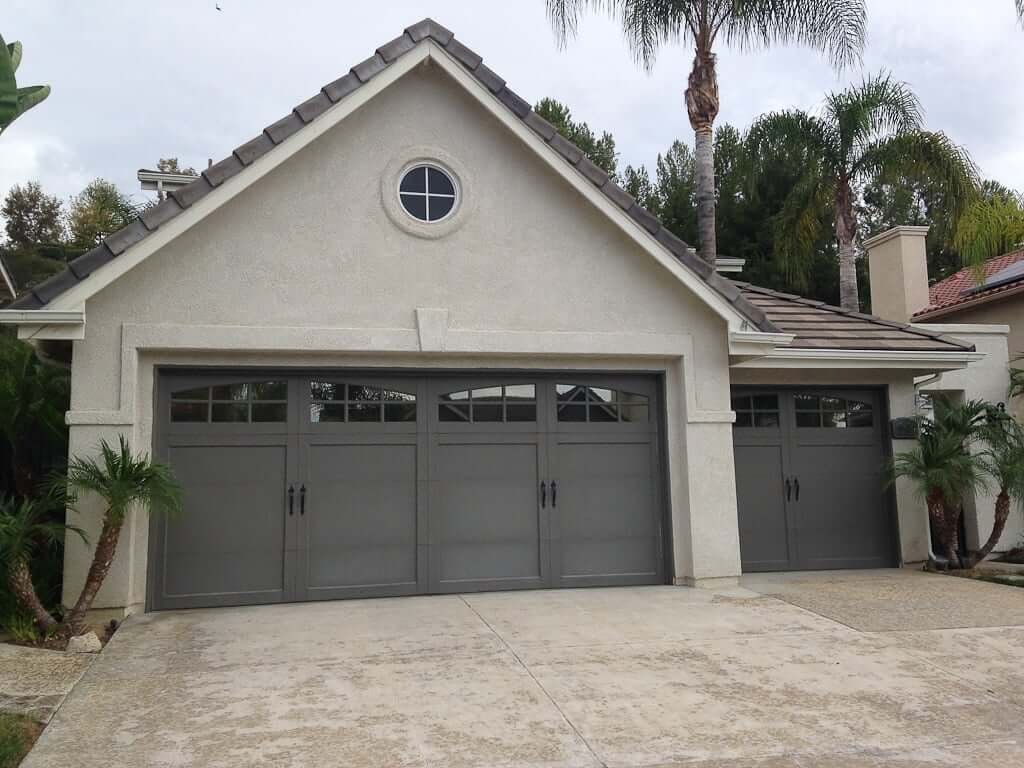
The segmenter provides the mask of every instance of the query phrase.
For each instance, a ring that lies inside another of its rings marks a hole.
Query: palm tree
[[[1024,246],[1024,196],[1003,187],[994,188],[990,182],[987,189],[983,188],[981,197],[966,208],[957,224],[954,243],[964,262],[969,265],[980,266],[987,260]]]
[[[47,84],[18,88],[15,73],[19,66],[23,52],[22,44],[16,41],[10,44],[5,43],[0,35],[0,134],[9,127],[17,117],[46,99],[50,92],[50,88]]]
[[[992,406],[981,401],[973,401],[957,406],[942,398],[935,398],[934,418],[921,420],[918,446],[892,458],[891,471],[893,478],[907,478],[926,502],[931,528],[939,542],[950,567],[959,567],[959,531],[962,502],[968,494],[985,486],[987,475],[987,461],[971,451],[971,444],[990,413]]]
[[[85,539],[84,532],[78,527],[52,521],[51,516],[58,505],[55,499],[48,496],[36,499],[1,496],[0,501],[0,562],[6,563],[6,581],[11,592],[21,607],[30,614],[35,624],[44,635],[52,634],[59,624],[42,604],[36,592],[29,564],[41,545],[54,545],[63,540],[65,533],[70,530]]]
[[[857,227],[855,212],[858,189],[866,182],[879,179],[926,179],[944,194],[948,211],[956,218],[977,192],[977,172],[966,152],[940,132],[924,131],[921,104],[907,86],[882,73],[842,92],[828,94],[819,116],[796,110],[766,114],[754,122],[748,137],[754,159],[785,151],[802,154],[803,173],[789,193],[776,227],[776,252],[788,272],[798,274],[805,270],[814,244],[821,232],[822,222],[814,213],[830,202],[834,211],[834,229],[839,251],[840,303],[844,309],[859,311],[854,239]]]
[[[83,629],[85,617],[108,573],[115,554],[121,529],[128,512],[137,505],[147,509],[152,514],[180,512],[182,504],[182,492],[169,467],[153,460],[143,454],[133,456],[126,439],[122,434],[117,450],[104,440],[99,444],[99,458],[74,458],[69,462],[67,479],[72,495],[72,502],[82,492],[95,494],[104,501],[106,508],[94,556],[79,598],[66,616],[63,623],[67,633],[71,635],[79,634]]]
[[[1019,503],[1024,497],[1024,431],[1018,423],[1006,414],[1001,413],[989,418],[980,431],[980,435],[986,446],[982,456],[986,469],[998,489],[995,501],[993,527],[987,540],[979,549],[968,554],[963,564],[967,568],[972,567],[989,555],[1001,538],[1011,510],[1011,501]]]
[[[690,123],[695,133],[698,229],[701,256],[712,265],[717,253],[715,222],[715,188],[713,146],[713,126],[719,110],[719,96],[714,46],[720,37],[725,43],[744,49],[781,43],[803,44],[824,52],[832,65],[838,68],[858,61],[864,44],[866,13],[865,0],[655,0],[546,0],[548,14],[560,44],[575,34],[583,11],[589,8],[605,11],[618,20],[635,57],[649,71],[662,44],[678,42],[695,46],[695,56],[685,92],[685,99]]]
[[[66,439],[64,416],[68,404],[69,376],[66,370],[41,360],[29,344],[6,337],[0,337],[0,434],[9,445],[13,488],[21,496],[30,496],[36,491],[36,480],[33,475],[32,449],[47,435],[63,443]]]

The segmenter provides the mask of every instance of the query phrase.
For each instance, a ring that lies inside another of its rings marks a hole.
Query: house
[[[33,289],[0,317],[19,326],[20,335],[72,358],[71,452],[84,455],[121,434],[170,464],[186,489],[186,512],[173,520],[132,515],[96,607],[119,613],[135,610],[496,589],[649,584],[721,585],[747,570],[892,566],[928,556],[928,525],[923,506],[904,482],[886,486],[884,458],[913,444],[890,421],[916,414],[915,378],[963,368],[983,356],[956,337],[730,281],[717,274],[539,116],[450,31],[429,19],[415,24],[58,275]],[[66,549],[65,589],[74,594],[88,566],[89,550],[72,539]],[[94,535],[100,511],[85,509],[85,525]]]
[[[3,259],[0,255],[0,305],[13,301],[17,296],[17,289],[12,277]]]
[[[966,369],[936,373],[917,381],[917,387],[923,396],[940,394],[959,402],[976,399],[997,403],[1007,403],[1010,361],[1023,328],[1014,321],[1015,301],[1012,294],[1024,287],[1024,283],[1016,285],[1006,274],[1024,254],[1009,254],[987,263],[980,285],[972,269],[967,268],[929,287],[925,239],[928,227],[896,227],[865,241],[868,258],[873,312],[886,319],[899,322],[911,320],[916,327],[938,333],[955,333],[958,338],[972,345],[983,357]],[[996,489],[981,489],[964,499],[967,546],[976,547],[986,540],[992,527]],[[996,550],[1002,551],[1019,544],[1024,538],[1024,515],[1012,514],[1008,521]],[[1020,403],[1014,409],[1020,417]]]

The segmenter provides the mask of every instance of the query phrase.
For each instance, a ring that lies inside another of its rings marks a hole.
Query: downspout
[[[940,381],[944,372],[937,372],[914,382],[915,404],[915,411],[919,391],[923,387]],[[925,517],[928,523],[927,528],[928,535],[927,538],[927,545],[930,562],[938,562],[937,556],[932,547],[932,535],[930,521],[930,517]],[[945,563],[945,557],[941,560]]]

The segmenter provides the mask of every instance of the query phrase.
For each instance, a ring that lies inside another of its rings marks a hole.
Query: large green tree
[[[62,207],[59,198],[45,194],[38,182],[30,181],[23,186],[16,184],[8,191],[0,211],[4,218],[8,243],[16,248],[33,246],[42,243],[57,243],[63,239]]]
[[[20,64],[23,53],[22,44],[17,41],[7,44],[0,35],[0,135],[4,132],[18,117],[47,98],[50,93],[50,86],[44,85],[18,87],[15,74]]]
[[[585,156],[613,177],[617,176],[617,155],[614,138],[605,130],[599,138],[586,122],[574,120],[570,109],[564,104],[552,98],[544,98],[534,106],[534,111],[553,125],[558,132],[582,150]]]
[[[131,198],[123,193],[112,183],[103,179],[97,178],[88,184],[84,190],[72,199],[68,215],[68,226],[72,241],[75,245],[86,247],[99,244],[106,237],[134,220],[139,214],[138,208]]]
[[[691,126],[695,133],[698,238],[702,257],[712,264],[716,261],[715,192],[713,145],[713,126],[719,110],[719,99],[715,46],[719,41],[742,49],[786,43],[804,44],[823,52],[834,66],[839,67],[858,61],[863,45],[866,17],[865,0],[659,0],[546,0],[548,13],[558,39],[563,43],[576,33],[581,16],[588,8],[607,12],[619,22],[636,59],[649,71],[662,45],[678,42],[695,46],[695,56],[684,95]]]
[[[967,208],[959,219],[955,235],[955,242],[965,263],[977,266],[989,259],[1024,246],[1024,196],[989,180],[982,186],[981,195]]]
[[[782,150],[802,154],[802,172],[787,196],[786,208],[777,221],[774,252],[792,272],[803,272],[820,237],[823,223],[817,213],[826,201],[833,206],[833,227],[839,255],[840,304],[844,309],[860,309],[855,242],[857,230],[856,209],[859,188],[872,181],[897,178],[926,179],[944,192],[946,210],[956,218],[975,196],[977,184],[976,171],[966,152],[942,133],[924,130],[921,104],[905,84],[883,74],[865,79],[861,84],[827,96],[821,114],[814,115],[798,110],[766,114],[754,122],[748,137],[754,159]],[[754,173],[762,172],[754,162]]]

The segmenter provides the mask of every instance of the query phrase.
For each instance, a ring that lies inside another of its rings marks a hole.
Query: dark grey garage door
[[[157,452],[171,465],[186,490],[184,514],[152,523],[150,605],[154,609],[498,589],[661,583],[664,578],[656,381],[645,377],[487,375],[482,377],[388,376],[332,372],[301,374],[229,372],[219,375],[167,371],[159,378]]]
[[[734,389],[732,402],[737,418],[734,428],[734,441],[742,564],[744,571],[887,567],[897,564],[895,521],[885,480],[884,423],[879,393],[872,390],[822,390]]]

